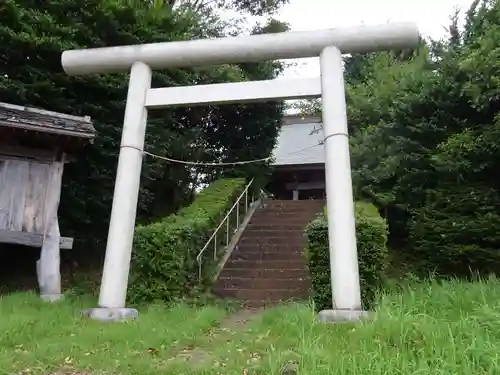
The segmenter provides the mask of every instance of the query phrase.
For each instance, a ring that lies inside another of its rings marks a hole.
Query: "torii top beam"
[[[343,53],[364,53],[413,47],[417,45],[420,37],[416,23],[388,23],[375,26],[363,26],[312,31],[289,32],[220,38],[156,43],[66,51],[62,55],[61,60],[63,68],[68,75],[83,75],[103,73],[128,72],[135,61],[141,61],[155,69],[208,65],[269,60],[317,57],[326,46],[335,46]]]

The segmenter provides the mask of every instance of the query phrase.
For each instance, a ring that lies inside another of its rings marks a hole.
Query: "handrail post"
[[[214,260],[216,260],[217,250],[217,233],[214,238]]]

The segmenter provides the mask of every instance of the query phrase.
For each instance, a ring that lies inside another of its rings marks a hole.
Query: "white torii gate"
[[[322,97],[323,105],[322,113],[325,144],[325,163],[332,292],[334,310],[322,311],[319,316],[321,320],[357,319],[364,316],[361,303],[352,186],[342,59],[341,53],[364,53],[413,47],[417,45],[420,37],[416,25],[409,23],[389,23],[384,25],[232,37],[65,51],[62,55],[62,65],[67,75],[82,75],[130,71],[130,77],[114,194],[98,308],[89,310],[88,315],[101,320],[117,320],[138,315],[137,311],[125,307],[129,271],[135,223],[148,109],[180,105],[199,105]],[[273,80],[151,89],[152,69],[192,67],[193,66],[311,57],[320,57],[321,78]]]

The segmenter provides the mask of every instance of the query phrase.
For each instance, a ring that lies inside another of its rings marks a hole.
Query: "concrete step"
[[[271,208],[281,208],[290,209],[300,207],[316,207],[321,208],[326,205],[326,200],[295,200],[297,201],[289,200],[266,200],[262,205],[262,207]]]
[[[257,269],[294,269],[305,268],[305,260],[299,259],[273,260],[241,260],[229,259],[227,263],[226,262],[226,267],[230,268]]]
[[[259,222],[275,222],[277,221],[288,224],[301,224],[309,221],[315,217],[318,213],[316,210],[309,213],[310,212],[293,213],[285,212],[287,213],[279,212],[256,212],[252,217],[252,221]]]
[[[321,211],[321,209],[314,208],[310,209],[303,208],[305,209],[298,208],[297,210],[292,210],[290,211],[282,209],[260,209],[255,212],[252,218],[266,219],[272,220],[279,219],[287,221],[302,220],[307,220],[311,217],[318,215]]]
[[[231,267],[227,265],[225,266],[220,275],[219,278],[229,278],[233,277],[240,278],[251,278],[270,279],[282,278],[286,279],[297,278],[305,278],[309,277],[309,272],[305,265],[305,261],[297,268],[288,268],[284,269],[268,268],[243,268]]]
[[[295,260],[302,261],[304,256],[303,251],[285,251],[277,252],[279,251],[269,252],[265,251],[264,247],[262,251],[257,248],[256,251],[252,251],[248,250],[247,251],[235,250],[232,254],[230,260],[249,260],[253,261],[257,260],[268,261],[278,261]]]
[[[301,240],[304,236],[304,231],[301,229],[290,229],[286,230],[270,228],[266,229],[261,229],[247,228],[243,234],[242,239],[258,237],[259,238],[283,238],[283,237],[295,240]]]
[[[275,301],[269,300],[252,300],[240,301],[242,307],[249,309],[253,309],[270,308],[277,306],[284,303],[298,301],[303,301],[308,299],[306,298],[301,297],[299,298],[295,298],[276,300]]]
[[[238,244],[233,252],[243,253],[255,253],[253,252],[262,253],[288,253],[303,252],[304,248],[302,241],[301,243],[297,243],[293,245],[285,244],[286,245],[278,244],[264,244],[260,243],[250,244]]]
[[[286,232],[291,231],[298,231],[303,232],[309,220],[307,220],[302,223],[291,223],[283,222],[279,219],[275,219],[273,220],[258,220],[252,221],[247,225],[247,230],[256,230],[261,231],[263,230],[282,231]]]
[[[293,239],[284,236],[282,237],[257,237],[259,236],[247,237],[243,236],[243,237],[239,242],[239,244],[244,245],[278,245],[295,246],[299,243],[304,243],[302,239],[297,238]]]
[[[307,288],[291,289],[292,288],[282,289],[243,289],[235,288],[236,289],[216,288],[213,293],[219,297],[240,300],[280,301],[298,298],[307,298],[309,291]]]
[[[217,280],[216,289],[246,289],[265,290],[269,289],[271,290],[298,289],[302,290],[310,288],[311,283],[309,277],[299,278],[276,278],[260,279],[236,277],[222,277]]]

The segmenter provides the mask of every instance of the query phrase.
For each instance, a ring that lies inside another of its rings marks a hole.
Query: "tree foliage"
[[[351,140],[351,154],[356,197],[374,201],[389,222],[391,243],[404,248],[407,253],[417,255],[423,272],[435,271],[444,275],[454,274],[463,275],[473,270],[488,272],[497,270],[499,265],[500,198],[499,194],[500,150],[500,77],[500,2],[496,0],[476,0],[467,13],[465,27],[459,28],[457,14],[452,15],[448,39],[424,42],[418,50],[407,53],[379,53],[363,56],[353,56],[346,59],[346,89]],[[308,111],[317,112],[321,107],[317,103],[303,105]]]
[[[290,2],[287,0],[164,0],[156,1],[156,3],[165,3],[172,7],[178,6],[179,7],[187,7],[191,9],[199,10],[206,8],[231,9],[240,12],[246,12],[254,16],[261,16],[267,14],[273,14],[282,6]]]
[[[62,51],[66,49],[98,47],[155,42],[175,41],[226,35],[224,22],[207,22],[204,18],[188,12],[179,12],[168,7],[160,11],[150,7],[138,7],[126,1],[114,1],[88,0],[83,3],[66,0],[43,2],[32,0],[4,0],[0,5],[0,101],[42,108],[77,115],[90,115],[99,133],[96,143],[89,146],[78,155],[75,163],[69,164],[65,173],[60,215],[63,234],[90,241],[89,245],[102,244],[107,232],[127,88],[127,74],[122,74],[69,77],[62,71],[60,61]],[[150,112],[145,149],[155,154],[181,160],[209,162],[228,161],[267,157],[274,144],[282,114],[281,103],[265,103],[252,105],[181,108]],[[227,172],[237,174],[238,168],[225,170],[201,167],[196,169],[146,156],[143,167],[138,211],[140,222],[173,212],[191,199],[193,187],[199,183],[201,177],[209,181]],[[273,62],[169,70],[153,73],[153,87],[159,87],[273,78],[279,73],[281,66]],[[254,32],[267,32],[266,27],[261,27]],[[271,24],[271,31],[276,30],[276,24]]]

